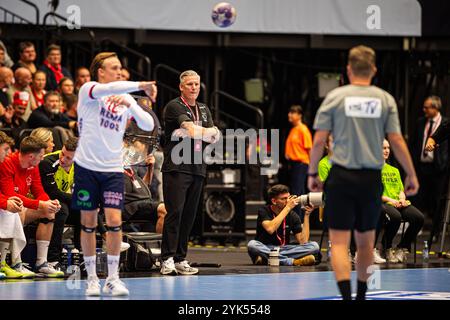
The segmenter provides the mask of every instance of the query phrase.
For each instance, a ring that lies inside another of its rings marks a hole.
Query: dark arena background
[[[424,116],[424,103],[430,95],[440,97],[442,119],[450,116],[450,2],[443,0],[349,0],[345,1],[273,0],[232,0],[235,21],[228,25],[211,19],[216,0],[98,0],[1,0],[0,7],[0,65],[17,70],[17,63],[22,59],[21,44],[30,41],[36,50],[35,66],[39,69],[46,59],[49,45],[60,45],[61,65],[69,71],[75,87],[78,67],[89,67],[96,54],[103,51],[116,52],[131,81],[156,81],[158,92],[156,101],[150,105],[162,128],[150,132],[155,160],[153,179],[149,184],[154,200],[163,201],[160,156],[164,148],[164,106],[180,95],[179,76],[183,70],[195,70],[201,77],[199,101],[209,106],[215,124],[221,132],[240,129],[258,133],[257,139],[239,138],[233,144],[244,146],[247,161],[249,153],[267,151],[270,156],[268,161],[237,163],[237,157],[223,153],[230,163],[209,164],[194,224],[190,234],[187,258],[192,266],[199,269],[199,275],[171,277],[160,275],[161,236],[155,219],[150,223],[145,218],[123,222],[123,241],[131,246],[120,254],[120,277],[131,293],[121,300],[171,300],[170,317],[182,314],[206,318],[204,306],[214,306],[210,318],[224,316],[220,301],[241,305],[247,299],[257,306],[246,313],[249,318],[268,316],[272,305],[272,315],[283,309],[279,300],[340,300],[330,261],[330,245],[328,231],[318,207],[311,213],[309,239],[320,245],[314,264],[306,266],[273,265],[269,256],[253,262],[248,253],[247,244],[256,237],[258,210],[270,202],[266,194],[269,188],[278,184],[290,185],[292,174],[285,152],[286,141],[293,125],[287,119],[292,106],[300,105],[303,111],[302,121],[314,136],[313,125],[316,113],[328,92],[349,83],[346,67],[350,48],[363,44],[375,50],[377,72],[371,83],[390,93],[396,101],[402,133],[412,153],[417,134],[425,135],[418,119]],[[409,201],[423,213],[424,221],[402,261],[389,258],[384,246],[384,227],[377,239],[376,247],[383,262],[376,264],[368,285],[367,300],[450,300],[450,244],[448,226],[450,219],[449,156],[447,151],[443,170],[430,173],[428,185]],[[65,222],[62,238],[62,252],[57,266],[65,275],[59,278],[8,278],[0,280],[0,300],[85,300],[84,289],[87,276],[82,253],[75,246],[79,222]],[[0,88],[7,99],[0,102],[0,130],[15,139],[15,150],[35,126],[11,126],[11,113],[15,112],[16,96],[7,96],[9,90],[28,90],[16,71],[14,83],[7,83],[4,69],[0,74]],[[23,227],[27,243],[21,253],[22,261],[33,267],[36,257],[36,223]],[[106,252],[102,247],[105,237],[97,230],[97,272],[102,283],[107,275]],[[403,218],[391,244],[395,248],[405,236],[410,223]],[[65,138],[61,135],[54,138],[54,152],[62,148]],[[392,155],[388,163],[399,168],[403,179],[406,175]],[[355,248],[351,247],[349,259],[355,260]],[[433,208],[423,205],[427,201],[437,203]],[[260,134],[262,128],[269,133],[267,139]],[[278,136],[270,138],[270,130],[276,130]],[[93,299],[109,300],[105,295]],[[269,174],[260,174],[270,166]],[[438,179],[444,186],[437,189]],[[145,164],[137,167],[145,172]]]

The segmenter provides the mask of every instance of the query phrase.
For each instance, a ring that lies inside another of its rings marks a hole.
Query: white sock
[[[36,240],[37,250],[37,254],[36,265],[40,265],[47,261],[48,248],[49,246],[50,241],[40,240]]]
[[[88,276],[89,277],[97,277],[96,270],[96,257],[95,255],[93,256],[84,256],[84,260],[86,269]]]
[[[1,259],[1,263],[4,263],[6,260],[7,251],[9,246],[9,242],[5,241],[0,241],[0,249]]]
[[[15,246],[15,243],[16,242],[12,241],[10,246],[11,260],[11,265],[14,266],[18,263],[22,262],[21,261],[21,254],[20,256],[21,251],[17,250],[17,246]]]
[[[120,255],[115,256],[109,255],[107,255],[108,269],[108,278],[115,277],[113,276],[118,276],[118,267],[120,259]]]

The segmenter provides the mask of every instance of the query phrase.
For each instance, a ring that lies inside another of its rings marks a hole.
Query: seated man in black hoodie
[[[44,104],[40,107],[34,110],[31,114],[28,120],[28,126],[33,129],[40,127],[47,127],[47,128],[59,126],[68,129],[75,129],[77,122],[75,121],[71,121],[67,116],[60,112],[60,107],[61,103],[60,96],[57,92],[53,91],[49,91],[44,97]]]

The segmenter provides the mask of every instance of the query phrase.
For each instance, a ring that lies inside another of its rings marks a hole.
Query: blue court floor
[[[338,297],[338,293],[332,272],[296,272],[294,273],[279,273],[228,275],[212,275],[165,277],[131,278],[123,279],[130,291],[130,297],[114,299],[150,300],[280,300],[323,299],[334,299]],[[450,272],[448,268],[433,268],[431,269],[412,269],[378,270],[374,272],[369,285],[376,289],[369,289],[368,299],[429,299],[450,300]],[[82,300],[87,299],[84,295],[85,280],[70,280],[48,280],[44,281],[22,280],[15,281],[9,280],[0,282],[0,300]],[[89,300],[113,298],[107,297],[88,298]],[[354,286],[355,272],[352,276]],[[101,280],[103,286],[104,280]]]

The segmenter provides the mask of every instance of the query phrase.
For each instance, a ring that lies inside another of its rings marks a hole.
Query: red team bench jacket
[[[39,171],[39,167],[33,167],[28,169],[24,169],[20,166],[19,157],[19,152],[15,152],[6,158],[4,162],[0,164],[0,191],[2,195],[0,195],[0,208],[6,209],[7,199],[12,196],[18,196],[23,202],[24,207],[37,210],[38,209],[40,200],[44,201],[51,200],[45,192],[42,185]],[[33,199],[29,197],[31,193]]]

